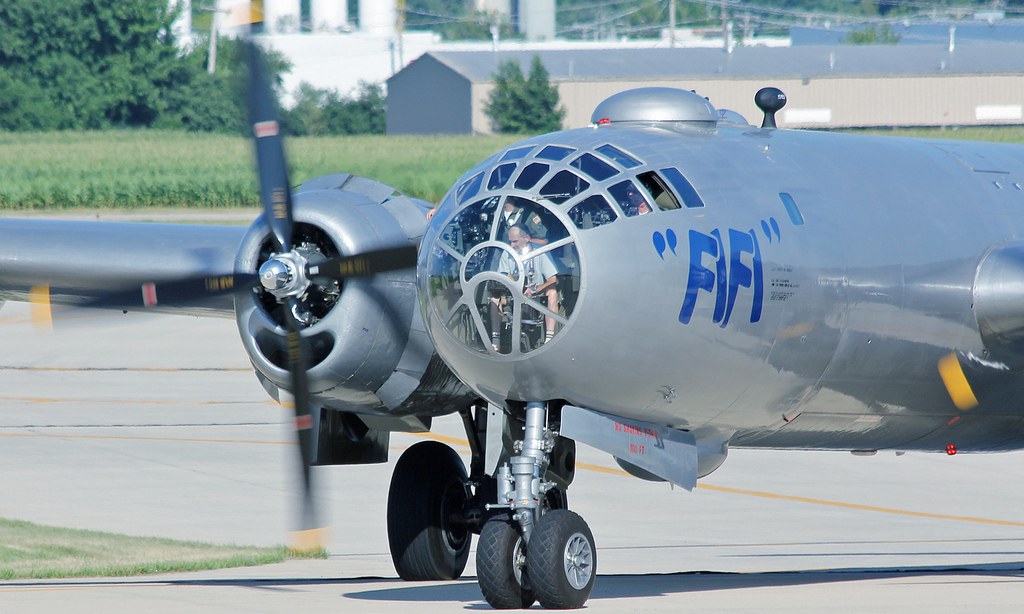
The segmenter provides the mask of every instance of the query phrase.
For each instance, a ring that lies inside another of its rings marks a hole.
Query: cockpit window
[[[490,176],[487,186],[488,190],[502,189],[511,177],[517,165],[516,163],[512,162],[499,165],[493,170]]]
[[[800,226],[804,224],[804,219],[793,197],[788,193],[782,192],[784,193],[779,193],[780,198],[783,203],[790,218],[794,225]]]
[[[628,169],[640,166],[641,163],[633,157],[612,145],[607,144],[596,148],[597,151],[617,163],[624,168]]]
[[[530,232],[533,244],[542,245],[568,237],[568,231],[552,212],[538,203],[528,199],[509,195],[505,200],[501,209],[497,226],[496,239],[509,243],[508,233],[511,226],[517,225],[523,226]]]
[[[570,209],[568,214],[577,227],[584,230],[604,225],[613,222],[618,216],[603,195],[595,194],[585,199]]]
[[[493,269],[493,263],[497,262],[505,252],[497,247],[486,247],[473,253],[467,260],[463,278],[467,282],[479,273]],[[512,267],[504,273],[513,281],[519,281],[520,273],[517,267]]]
[[[668,188],[664,181],[658,174],[653,171],[638,174],[637,178],[644,186],[654,199],[655,204],[662,210],[672,210],[681,208],[679,202],[674,195]]]
[[[522,159],[524,157],[535,147],[532,146],[522,147],[508,150],[498,162],[503,162]]]
[[[440,242],[461,255],[465,255],[472,246],[482,241],[489,239],[494,220],[494,213],[500,201],[500,197],[495,196],[476,202],[463,209],[440,233]]]
[[[563,146],[549,145],[536,154],[536,158],[554,161],[561,161],[576,150],[575,149]]]
[[[589,188],[590,184],[579,176],[567,170],[563,170],[555,174],[553,178],[540,189],[540,196],[547,199],[556,204],[562,204],[573,197]]]
[[[530,199],[511,195],[497,196],[476,201],[460,210],[444,227],[428,258],[430,306],[455,340],[470,350],[497,358],[504,356],[513,358],[538,350],[558,339],[558,335],[571,319],[581,287],[581,262],[572,236],[558,214],[548,206]],[[605,201],[603,215],[616,215]],[[579,181],[584,181],[569,171],[564,171]],[[590,206],[591,211],[602,210],[600,206]]]
[[[631,181],[627,180],[614,185],[608,188],[608,192],[618,204],[622,210],[625,216],[630,217],[651,213],[652,209],[647,198],[635,184]]]
[[[461,203],[476,195],[479,191],[482,182],[483,174],[482,172],[475,175],[460,185],[457,191],[457,202]]]
[[[668,180],[682,199],[686,207],[691,208],[697,208],[705,206],[704,202],[693,187],[677,168],[671,167],[662,169],[661,172]]]
[[[580,170],[597,181],[602,181],[615,175],[618,171],[592,154],[586,153],[571,162],[570,165]]]
[[[515,188],[523,190],[529,190],[545,175],[550,168],[548,164],[538,163],[532,163],[524,168],[520,175],[516,180],[514,184]]]

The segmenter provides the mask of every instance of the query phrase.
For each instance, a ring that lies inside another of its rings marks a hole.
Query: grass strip
[[[137,537],[103,532],[42,526],[28,522],[0,519],[0,579],[31,578],[54,578],[139,575],[260,565],[279,562],[294,558],[327,558],[324,550],[307,553],[295,553],[283,546],[266,548],[238,546],[226,546],[149,537]]]

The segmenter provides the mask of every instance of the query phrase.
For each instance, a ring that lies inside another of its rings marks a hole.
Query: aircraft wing
[[[0,287],[0,299],[27,300],[33,287],[48,286],[51,303],[57,304],[77,304],[86,302],[101,294],[142,292],[142,285],[150,282],[199,276],[224,277],[234,274],[236,253],[247,228],[231,226],[19,219],[0,219]],[[234,316],[234,301],[230,293],[206,298],[193,304],[156,305],[150,310],[176,314],[229,317]]]

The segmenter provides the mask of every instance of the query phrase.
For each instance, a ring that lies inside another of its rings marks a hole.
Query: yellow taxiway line
[[[898,509],[797,496],[742,489],[699,483],[695,488],[714,492],[778,500],[838,508],[913,517],[1015,527],[1024,527],[1024,523],[974,517],[949,515]],[[159,441],[201,443],[257,444],[258,445],[297,445],[291,441],[237,440],[202,438],[149,437],[141,436],[53,434],[33,433],[0,433],[0,438],[9,437],[67,439]],[[469,448],[468,442],[461,438],[426,432],[411,434],[418,437],[439,441],[463,448]],[[629,477],[628,473],[620,469],[579,462],[575,466],[584,470],[625,477]],[[391,446],[391,450],[405,450],[404,446]],[[99,426],[95,428],[115,428]]]

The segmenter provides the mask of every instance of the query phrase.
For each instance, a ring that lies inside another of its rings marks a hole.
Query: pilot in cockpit
[[[519,223],[510,227],[508,234],[511,247],[522,257],[524,270],[520,275],[515,259],[507,252],[503,253],[498,263],[498,272],[513,278],[518,275],[523,284],[523,293],[528,297],[545,296],[547,309],[558,314],[558,301],[557,278],[559,270],[549,253],[533,256],[529,256],[535,245],[529,230]],[[496,351],[500,345],[501,314],[504,303],[502,297],[492,297],[490,309],[492,344]],[[554,335],[556,322],[551,316],[545,316],[545,343],[549,342]]]
[[[512,243],[509,234],[510,230],[514,225],[519,225],[529,230],[531,238],[530,240],[533,245],[542,245],[546,244],[547,229],[538,213],[523,206],[530,201],[508,197],[504,203],[501,214],[501,231],[498,238]]]
[[[625,191],[626,203],[623,204],[624,214],[628,217],[647,214],[651,212],[650,204],[631,181],[627,186]]]

